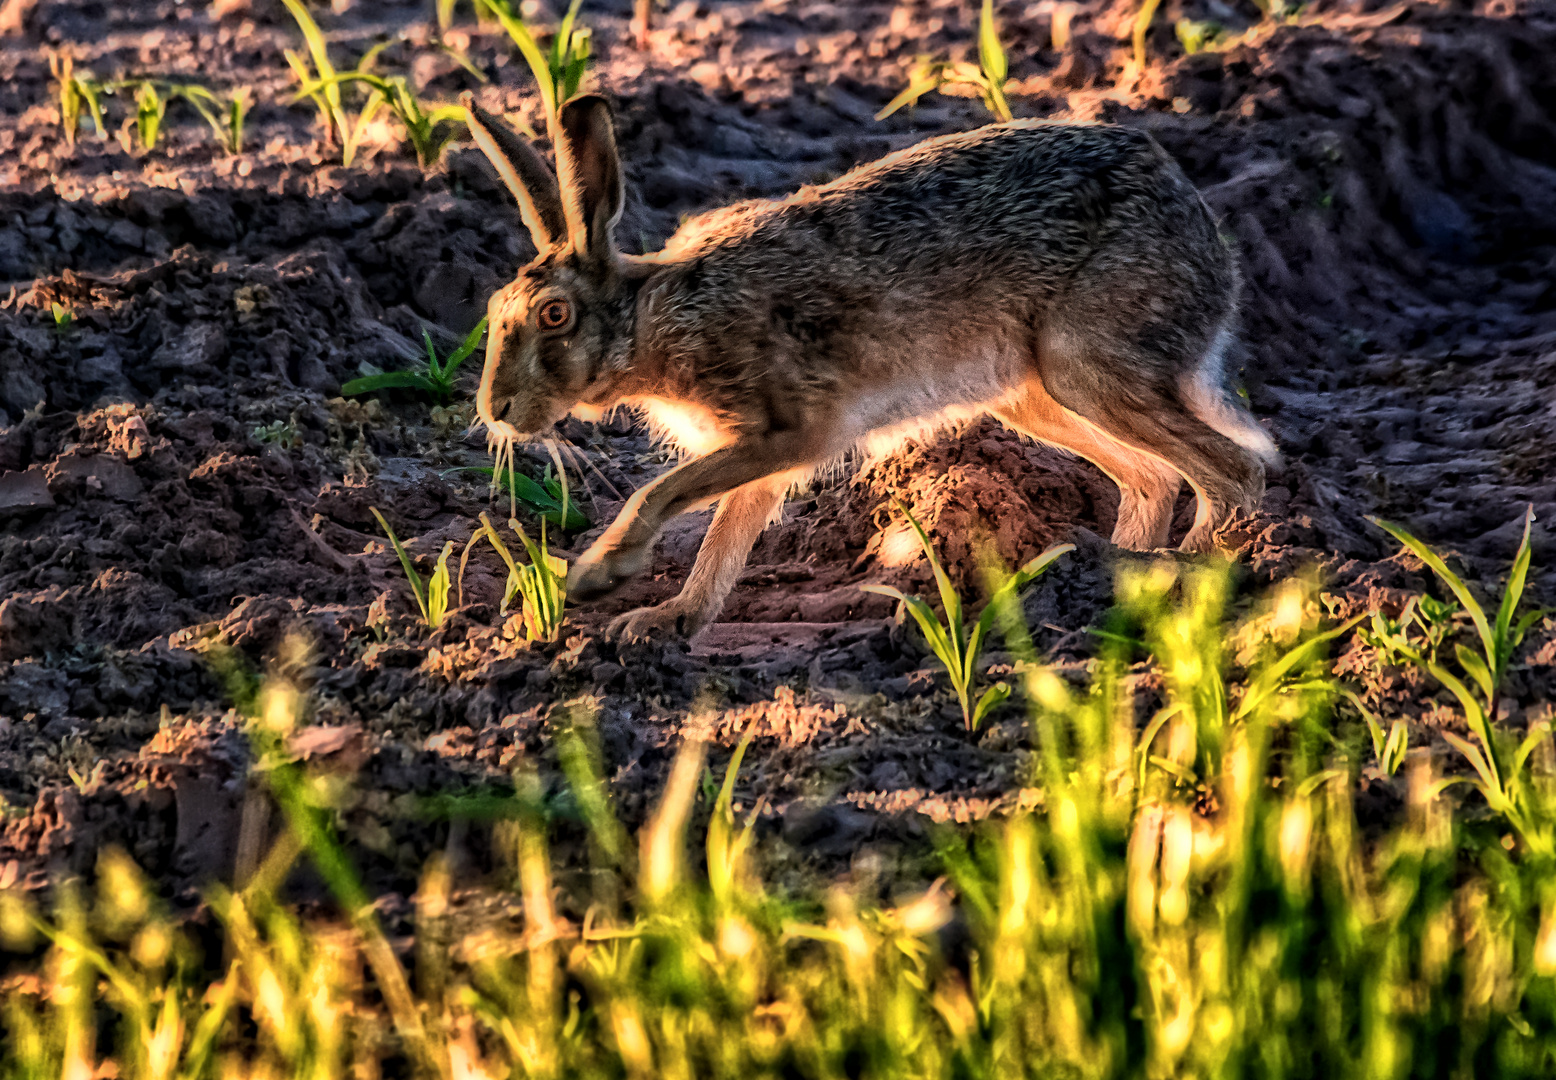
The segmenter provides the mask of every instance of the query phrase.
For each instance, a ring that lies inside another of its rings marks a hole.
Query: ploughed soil
[[[694,642],[618,647],[600,633],[612,614],[675,594],[694,556],[706,514],[675,523],[650,573],[611,601],[572,610],[558,643],[529,645],[498,609],[503,578],[489,547],[472,554],[458,610],[428,632],[369,509],[380,507],[426,573],[448,539],[459,553],[490,501],[468,403],[478,357],[451,409],[403,395],[343,401],[339,387],[365,369],[414,364],[424,329],[447,351],[532,251],[511,199],[477,151],[456,139],[437,168],[420,169],[389,121],[375,126],[349,169],[295,90],[281,50],[302,47],[286,11],[271,0],[124,2],[6,0],[0,21],[0,426],[0,886],[42,887],[120,844],[177,897],[232,874],[270,826],[246,801],[249,753],[233,697],[234,673],[277,671],[309,692],[296,750],[354,777],[337,819],[374,888],[404,896],[431,851],[447,851],[470,883],[502,870],[501,846],[465,794],[510,791],[514,769],[531,767],[560,792],[554,724],[584,706],[617,810],[631,827],[644,818],[687,727],[712,731],[715,776],[743,731],[757,734],[737,788],[779,873],[830,873],[865,854],[907,877],[920,873],[928,822],[974,820],[1034,802],[1031,741],[1018,697],[969,734],[938,667],[869,581],[932,594],[928,565],[906,544],[893,494],[913,508],[970,597],[980,542],[1014,564],[1060,541],[1076,543],[1024,601],[1040,650],[1081,683],[1124,556],[1108,544],[1118,496],[1098,470],[985,421],[815,482],[762,538],[721,620]],[[1330,616],[1400,608],[1430,577],[1365,517],[1388,516],[1444,550],[1486,596],[1497,596],[1530,502],[1538,515],[1533,601],[1556,596],[1545,524],[1556,516],[1556,7],[1501,0],[1462,4],[1317,1],[1277,26],[1246,0],[1163,0],[1142,73],[1129,62],[1130,3],[999,2],[1017,115],[1112,122],[1147,129],[1184,165],[1241,256],[1246,280],[1245,342],[1231,366],[1283,453],[1258,516],[1231,527],[1241,611],[1291,574],[1317,573]],[[630,251],[656,248],[686,214],[744,197],[781,195],[927,137],[987,122],[976,99],[935,94],[883,122],[871,116],[902,87],[916,55],[975,56],[972,0],[677,2],[655,8],[645,48],[633,43],[629,0],[589,0],[597,86],[613,98],[631,195],[619,236]],[[403,72],[435,102],[471,88],[487,107],[541,128],[531,77],[506,38],[460,11],[443,43],[466,54],[483,83],[440,47],[427,5],[345,0],[317,12],[341,68],[380,41],[379,70]],[[103,79],[149,76],[254,92],[243,154],[227,156],[187,104],[174,101],[152,152],[117,137],[132,95],[106,97],[108,136],[62,140],[49,74],[51,49]],[[591,527],[552,539],[574,556],[669,459],[625,416],[597,425],[567,420],[575,491]],[[1459,722],[1436,686],[1344,642],[1337,667],[1384,716],[1409,720],[1412,745],[1443,748],[1434,730]],[[1517,728],[1548,714],[1556,675],[1556,630],[1539,625],[1517,657],[1504,722]],[[1179,19],[1216,20],[1241,42],[1187,56],[1172,27]],[[1396,780],[1368,775],[1369,807],[1397,803]],[[1152,709],[1152,679],[1141,662],[1141,715]]]

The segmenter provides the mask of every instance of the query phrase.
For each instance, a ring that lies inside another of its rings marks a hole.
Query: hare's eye
[[[569,321],[571,314],[570,304],[565,300],[557,299],[546,301],[540,308],[538,314],[538,323],[541,328],[547,330],[554,330],[563,328]]]

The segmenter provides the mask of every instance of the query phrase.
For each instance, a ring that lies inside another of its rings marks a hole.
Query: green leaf
[[[934,576],[948,625],[954,638],[959,640],[961,635],[962,609],[961,598],[943,567],[925,530],[901,500],[892,500],[902,512],[918,537]]]
[[[374,89],[359,113],[356,123],[351,128],[345,140],[342,157],[343,164],[349,167],[354,159],[357,150],[369,124],[376,115],[387,103],[387,97],[382,90]]]
[[[1455,656],[1463,668],[1478,685],[1489,701],[1494,694],[1495,689],[1493,676],[1485,661],[1481,656],[1462,645],[1455,645]]]
[[[329,81],[337,74],[329,59],[324,36],[300,0],[282,0],[300,28],[320,79]],[[319,106],[327,121],[333,121],[343,142],[348,139],[349,132],[338,85],[332,83],[323,87]],[[307,82],[307,71],[300,58],[288,51],[288,60],[300,81]]]
[[[1499,647],[1495,657],[1494,672],[1498,682],[1517,642],[1512,637],[1511,630],[1513,617],[1523,594],[1532,556],[1531,531],[1535,517],[1532,502],[1526,509],[1523,533],[1498,612],[1495,627],[1495,639]]]
[[[540,48],[532,33],[505,0],[475,0],[476,4],[490,12],[499,22],[518,48],[536,80],[541,95],[549,132],[554,129],[559,104],[548,58]]]
[[[1366,617],[1366,613],[1352,618],[1330,630],[1307,639],[1288,650],[1281,658],[1261,670],[1250,682],[1241,702],[1233,715],[1233,720],[1248,716],[1252,711],[1280,689],[1281,682],[1293,669],[1314,657],[1320,647],[1349,631]]]
[[[1370,521],[1387,531],[1427,565],[1452,591],[1473,622],[1482,640],[1487,656],[1494,658],[1496,653],[1496,639],[1482,607],[1465,585],[1446,565],[1442,558],[1429,547],[1399,526],[1375,517],[1368,517]]]
[[[451,382],[453,376],[461,364],[476,350],[487,330],[488,318],[484,315],[477,324],[444,363],[442,370],[443,377]],[[450,107],[461,116],[463,116],[463,107]]]
[[[369,507],[393,546],[410,583],[416,600],[424,620],[428,619],[429,611],[422,580],[417,572],[407,551],[401,544],[381,512],[375,507]]]
[[[454,546],[452,541],[447,541],[437,562],[435,571],[428,583],[426,620],[428,625],[433,628],[440,626],[447,613],[450,588],[450,576],[447,563]]]
[[[1192,785],[1197,783],[1197,775],[1192,769],[1166,758],[1151,754],[1148,758],[1149,763],[1156,766],[1186,784]]]
[[[1402,719],[1396,719],[1392,724],[1380,760],[1380,765],[1386,775],[1393,775],[1404,761],[1408,748],[1408,727]]]
[[[1003,83],[1007,76],[1007,59],[999,37],[993,9],[993,0],[984,0],[980,18],[979,48],[981,68],[993,80]]]
[[[441,373],[437,353],[428,329],[423,325],[423,336],[427,357],[428,369],[434,381],[441,381]]]
[[[1543,741],[1551,736],[1552,730],[1548,724],[1536,723],[1531,729],[1514,754],[1512,765],[1512,771],[1515,776],[1521,774],[1528,758],[1535,748]]]
[[[1361,701],[1359,696],[1353,691],[1343,689],[1342,693],[1360,713],[1368,729],[1375,755],[1381,764],[1385,755],[1386,738],[1380,720]]]
[[[505,470],[509,488],[515,500],[531,512],[555,525],[568,531],[575,531],[588,527],[591,521],[575,503],[567,501],[565,521],[563,515],[562,488],[558,481],[548,475],[544,486],[522,473]],[[490,478],[496,471],[490,466],[466,466],[460,471],[475,472]]]
[[[976,631],[980,637],[986,637],[994,622],[999,619],[1016,593],[1023,589],[1040,575],[1061,556],[1075,549],[1075,544],[1060,544],[1049,548],[1008,577],[993,593],[980,616]]]
[[[970,728],[974,731],[978,730],[989,712],[1010,697],[1011,687],[1005,682],[1001,681],[986,689],[977,702],[972,714]]]
[[[1528,631],[1532,626],[1550,613],[1550,609],[1538,609],[1527,613],[1521,618],[1513,629],[1511,636],[1511,643],[1514,648],[1521,643]]]
[[[1480,749],[1455,733],[1448,731],[1442,731],[1442,738],[1460,752],[1475,771],[1480,776],[1482,783],[1476,785],[1493,809],[1500,810],[1511,807],[1502,792],[1500,783]]]
[[[943,71],[936,66],[931,72],[918,74],[910,81],[909,85],[894,98],[873,117],[876,121],[882,120],[906,106],[915,104],[923,95],[939,88],[945,81]]]
[[[919,626],[932,652],[942,663],[955,681],[960,682],[961,657],[953,646],[948,632],[928,604],[918,597],[903,597],[904,606]]]
[[[137,114],[136,119],[137,127],[142,146],[148,150],[153,149],[157,141],[161,123],[165,110],[165,103],[160,97],[153,82],[147,81],[142,83],[136,97]]]
[[[388,389],[413,389],[435,394],[436,388],[424,373],[408,371],[395,371],[353,379],[343,385],[341,391],[344,396],[353,396]]]

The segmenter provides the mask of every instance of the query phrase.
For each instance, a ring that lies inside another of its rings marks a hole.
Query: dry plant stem
[[[1146,57],[1146,36],[1159,4],[1160,0],[1142,0],[1141,7],[1133,23],[1132,36],[1134,65],[1137,73],[1144,72]]]
[[[642,49],[648,49],[651,12],[653,0],[634,0],[630,29],[637,48]]]

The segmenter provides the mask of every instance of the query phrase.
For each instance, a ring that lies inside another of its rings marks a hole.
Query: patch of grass
[[[909,85],[874,116],[876,120],[882,120],[906,106],[914,105],[923,95],[947,85],[960,85],[975,88],[988,111],[1002,122],[1014,119],[1004,89],[1008,79],[1008,61],[1000,38],[991,0],[984,0],[980,15],[979,34],[979,63],[975,65],[967,62],[933,61],[926,56],[921,57],[910,73]]]
[[[154,149],[160,133],[168,102],[159,91],[156,83],[151,80],[142,80],[137,86],[135,96],[136,111],[133,117],[133,124],[142,148],[147,151]],[[129,153],[129,122],[119,135],[125,151]]]
[[[499,611],[504,616],[516,597],[521,601],[520,616],[526,641],[557,641],[565,619],[567,562],[549,552],[544,518],[538,544],[532,541],[516,519],[509,518],[508,526],[519,538],[530,560],[529,564],[519,565],[485,512],[479,515],[481,526],[472,536],[461,558],[459,572],[459,590],[462,604],[462,583],[469,556],[479,541],[486,539],[498,553],[509,571]]]
[[[859,587],[864,591],[895,599],[914,618],[934,655],[946,669],[963,714],[966,730],[977,731],[988,712],[1009,697],[1011,690],[1005,681],[987,687],[974,703],[972,696],[977,661],[989,632],[997,618],[1005,613],[1005,600],[1013,598],[1060,556],[1075,548],[1071,543],[1053,546],[1019,570],[991,582],[991,598],[978,620],[969,627],[965,620],[962,600],[941,564],[929,536],[903,503],[895,502],[914,530],[934,575],[945,616],[943,623],[926,601],[906,595],[892,586],[866,585]]]
[[[245,119],[251,102],[251,91],[247,86],[235,88],[225,99],[206,87],[195,84],[180,84],[170,88],[170,93],[186,100],[208,124],[218,142],[229,155],[242,154]]]
[[[1321,629],[1314,590],[1297,583],[1231,627],[1227,567],[1163,564],[1126,570],[1109,630],[1083,687],[1035,660],[1021,668],[1035,736],[1029,807],[976,827],[931,827],[934,861],[945,876],[920,892],[887,899],[861,874],[816,891],[781,892],[763,866],[795,857],[751,828],[762,805],[740,768],[749,730],[724,767],[722,785],[704,785],[710,747],[693,735],[680,744],[659,801],[634,837],[616,819],[598,763],[587,702],[565,702],[552,717],[567,788],[554,794],[525,767],[495,810],[494,848],[523,918],[457,934],[454,882],[444,859],[429,862],[413,901],[414,947],[396,953],[337,829],[354,797],[344,777],[287,749],[308,703],[284,672],[271,676],[249,714],[257,780],[281,812],[282,831],[240,888],[207,891],[221,926],[221,959],[205,958],[126,857],[105,857],[92,895],[63,883],[48,918],[16,892],[0,894],[0,928],[13,951],[47,950],[8,984],[0,1073],[9,1076],[270,1076],[563,1077],[1172,1077],[1541,1077],[1556,1059],[1556,893],[1549,859],[1531,844],[1502,842],[1503,814],[1454,817],[1430,754],[1413,755],[1405,770],[1408,810],[1368,839],[1352,808],[1356,767],[1323,738],[1336,692],[1325,652],[1340,628]],[[549,841],[564,795],[591,833],[588,873],[558,876]],[[304,858],[328,887],[340,914],[302,918],[281,902],[281,885]],[[1150,652],[1164,720],[1136,729],[1140,647]],[[1531,784],[1556,786],[1548,741],[1527,759]],[[1550,803],[1524,804],[1547,825]]]
[[[1396,524],[1370,518],[1424,563],[1453,594],[1476,635],[1479,650],[1455,643],[1456,674],[1437,654],[1445,635],[1436,631],[1445,626],[1452,610],[1438,604],[1435,617],[1416,621],[1424,629],[1420,642],[1408,638],[1408,621],[1401,629],[1375,623],[1367,642],[1392,659],[1408,661],[1426,671],[1457,698],[1474,743],[1452,731],[1441,731],[1443,738],[1463,756],[1475,775],[1457,779],[1478,791],[1490,809],[1504,816],[1526,844],[1543,858],[1556,860],[1556,793],[1543,784],[1532,783],[1527,773],[1528,758],[1552,734],[1549,722],[1535,722],[1517,745],[1497,727],[1502,685],[1513,655],[1530,628],[1547,613],[1539,609],[1517,616],[1532,559],[1531,533],[1534,515],[1532,504],[1525,513],[1523,533],[1494,619],[1438,553]]]
[[[424,622],[430,628],[436,629],[443,621],[447,613],[450,590],[450,575],[447,564],[453,548],[452,541],[447,542],[439,556],[432,576],[425,584],[417,571],[409,554],[400,542],[385,518],[376,507],[369,508],[385,533],[398,557],[405,572]]]
[[[89,71],[76,71],[70,52],[51,51],[48,56],[49,68],[56,85],[56,94],[61,126],[67,146],[74,148],[83,106],[87,110],[99,138],[106,138],[101,101],[105,88]]]
[[[507,0],[475,0],[477,10],[495,18],[508,34],[529,67],[540,91],[548,133],[554,136],[559,106],[580,91],[591,55],[592,33],[588,28],[576,25],[582,0],[572,0],[547,50],[541,48],[532,31]]]
[[[1175,34],[1187,54],[1192,55],[1213,47],[1225,39],[1228,35],[1222,24],[1214,20],[1193,20],[1185,17],[1178,19],[1174,26]]]
[[[341,393],[345,396],[353,396],[388,389],[406,389],[418,391],[445,405],[452,401],[455,385],[454,381],[460,366],[478,347],[487,329],[487,320],[484,316],[459,346],[445,359],[440,359],[428,331],[424,328],[423,333],[428,363],[424,370],[408,370],[368,374],[343,384]]]
[[[290,48],[282,51],[302,90],[297,99],[305,97],[312,101],[318,111],[327,139],[337,141],[342,148],[343,164],[349,167],[355,155],[355,139],[360,133],[361,117],[356,125],[349,122],[344,107],[339,83],[333,80],[337,73],[329,57],[325,38],[311,15],[299,0],[282,0],[303,36],[309,55],[309,61]],[[375,54],[371,52],[359,64],[358,70],[362,70]],[[310,92],[306,88],[316,83],[318,87]]]
[[[286,421],[274,421],[268,424],[256,426],[251,433],[252,437],[263,444],[276,446],[287,451],[302,446],[302,436],[294,415],[293,419]]]
[[[403,75],[382,76],[359,68],[354,71],[334,74],[305,84],[298,97],[315,95],[324,87],[355,83],[368,87],[369,93],[354,125],[348,145],[355,147],[368,123],[385,105],[392,111],[403,127],[421,165],[425,168],[435,164],[453,133],[451,128],[444,126],[464,122],[465,110],[458,105],[425,106],[419,101]]]
[[[339,72],[330,60],[324,35],[300,0],[283,0],[303,35],[310,59],[290,50],[284,54],[300,86],[293,101],[312,100],[329,137],[341,145],[342,165],[351,166],[369,125],[385,107],[401,122],[422,166],[434,165],[452,132],[444,126],[463,120],[463,109],[453,105],[428,107],[418,100],[404,76],[384,76],[371,71],[378,55],[389,43],[381,43],[367,50],[354,70]],[[368,93],[354,120],[347,114],[341,87],[354,83],[366,86]]]
[[[510,463],[503,467],[501,478],[494,483],[499,490],[507,490],[513,502],[553,525],[574,533],[591,525],[590,520],[577,505],[566,498],[562,482],[548,465],[540,482],[516,471]],[[466,466],[457,471],[476,473],[490,480],[498,473],[495,468],[482,466]]]

